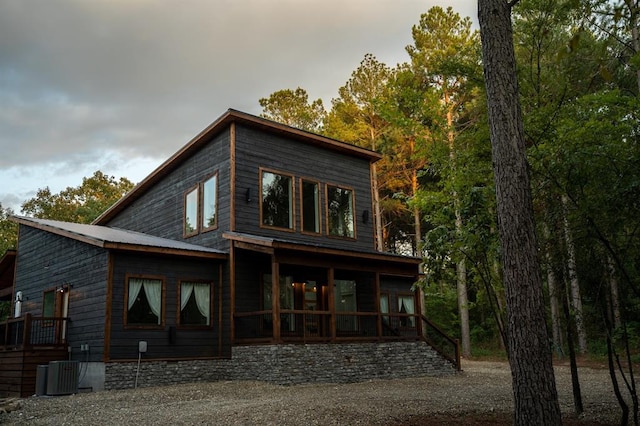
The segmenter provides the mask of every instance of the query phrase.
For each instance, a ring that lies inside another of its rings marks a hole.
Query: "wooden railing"
[[[387,340],[415,340],[421,338],[419,327],[419,316],[408,314],[380,314],[376,312],[337,312],[332,316],[331,311],[282,310],[280,314],[280,338],[284,341],[304,341]],[[234,333],[236,341],[270,341],[274,336],[272,311],[262,311],[235,313]]]
[[[424,316],[421,317],[423,334],[426,341],[431,345],[433,349],[440,353],[443,357],[450,361],[459,372],[461,370],[460,349],[459,341],[450,337],[437,326]]]
[[[25,314],[23,317],[11,319],[4,322],[0,323],[0,349],[25,349],[33,347],[53,347],[57,348],[66,346],[66,329],[68,318],[44,317],[34,317],[30,314]]]

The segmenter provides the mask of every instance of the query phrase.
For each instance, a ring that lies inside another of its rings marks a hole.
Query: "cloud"
[[[463,16],[475,15],[475,2],[455,0],[183,0],[179,2],[148,0],[22,0],[0,2],[0,151],[0,180],[13,178],[8,171],[32,167],[33,179],[42,179],[42,172],[56,163],[62,171],[69,164],[85,169],[90,165],[108,165],[99,161],[108,152],[116,158],[152,158],[157,162],[169,156],[229,107],[259,115],[258,99],[280,89],[304,87],[312,99],[323,98],[326,107],[366,54],[371,53],[391,67],[408,59],[403,47],[411,43],[411,28],[433,4],[451,5]],[[33,189],[45,186],[47,180],[35,184]],[[79,180],[65,186],[78,186]]]

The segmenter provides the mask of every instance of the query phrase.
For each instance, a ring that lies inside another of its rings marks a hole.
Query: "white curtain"
[[[404,311],[408,314],[413,315],[415,312],[414,298],[411,296],[398,296],[399,312],[402,312],[402,308],[404,307]],[[408,319],[408,324],[414,327],[415,323],[415,317],[411,316]]]
[[[142,280],[131,278],[133,279],[129,279],[128,303],[128,310],[130,310],[135,302],[143,285]]]
[[[181,310],[184,309],[192,293],[194,294],[197,307],[201,315],[205,316],[207,325],[210,323],[210,285],[207,283],[193,283],[183,282],[181,285]]]
[[[181,292],[181,310],[185,310],[184,309],[186,305],[187,304],[192,292],[193,292],[194,284],[190,283],[186,283],[184,282],[180,284]]]
[[[142,280],[144,288],[150,308],[154,314],[158,317],[158,324],[162,323],[161,322],[161,311],[162,285],[161,281],[157,280],[151,280],[146,279]]]
[[[386,295],[381,295],[380,298],[380,312],[384,314],[388,314],[389,312],[389,303],[388,296]]]
[[[210,317],[210,285],[203,283],[196,283],[193,287],[194,292],[197,306],[200,313],[205,317],[206,317],[207,325],[209,325]]]

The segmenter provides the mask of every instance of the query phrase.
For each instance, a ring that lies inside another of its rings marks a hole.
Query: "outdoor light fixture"
[[[365,224],[367,224],[369,220],[369,212],[368,210],[364,210],[362,214],[362,222]]]
[[[247,188],[246,193],[246,202],[248,203],[252,201],[252,199],[251,188]]]

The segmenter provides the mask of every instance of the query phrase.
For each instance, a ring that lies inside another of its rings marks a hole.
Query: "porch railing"
[[[68,318],[46,317],[35,317],[30,314],[25,314],[23,317],[11,319],[4,322],[0,323],[0,349],[27,349],[33,347],[62,347],[66,346],[66,330]]]
[[[461,370],[460,347],[458,340],[452,338],[445,333],[437,326],[424,316],[421,317],[422,324],[422,328],[425,340],[438,352],[445,358],[449,360],[459,372]]]
[[[410,314],[381,314],[374,312],[335,312],[333,319],[330,311],[282,310],[280,314],[280,336],[283,341],[315,340],[320,341],[347,340],[398,340],[417,339],[422,338],[418,327],[419,321],[419,316]],[[269,341],[274,337],[272,311],[265,310],[252,312],[236,313],[234,327],[235,339],[239,341],[251,340],[256,341],[262,340]]]

